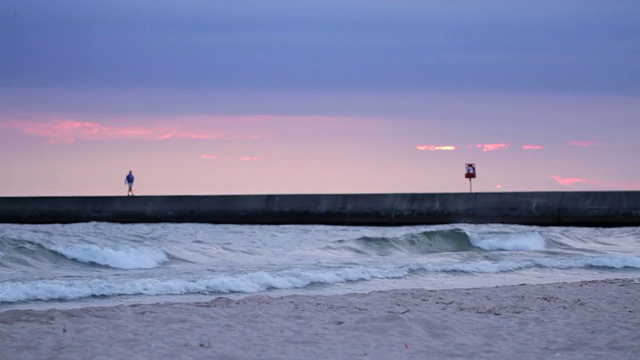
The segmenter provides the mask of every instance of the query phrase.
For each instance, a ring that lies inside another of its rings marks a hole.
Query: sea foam
[[[489,251],[495,251],[499,250],[506,251],[519,251],[542,250],[546,249],[546,243],[543,236],[536,232],[528,232],[515,234],[507,233],[469,233],[469,239],[473,246]]]
[[[70,259],[86,263],[91,263],[121,269],[147,269],[159,267],[163,262],[169,261],[167,255],[161,249],[147,248],[127,248],[113,249],[89,244],[87,245],[70,245],[53,247],[51,250],[55,251]]]
[[[429,263],[386,267],[382,268],[358,266],[319,270],[292,270],[271,272],[259,271],[234,275],[210,276],[197,279],[132,279],[124,280],[112,278],[81,280],[58,279],[52,280],[38,280],[25,282],[9,281],[0,283],[0,302],[13,302],[43,300],[69,300],[99,296],[207,294],[214,293],[256,293],[274,289],[300,289],[316,284],[329,285],[357,281],[365,281],[375,279],[394,279],[405,278],[412,273],[420,272],[435,273],[457,272],[466,273],[503,273],[534,267],[558,269],[598,267],[611,268],[640,268],[640,257],[630,256],[599,256],[588,258],[572,258],[537,260],[505,261],[499,262],[485,261],[433,264]]]

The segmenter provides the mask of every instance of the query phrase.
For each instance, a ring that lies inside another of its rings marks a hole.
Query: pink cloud
[[[418,150],[427,151],[452,151],[456,149],[456,146],[450,145],[418,145],[417,148]]]
[[[524,145],[523,144],[522,149],[527,150],[540,150],[544,148],[543,146],[539,145]]]
[[[201,154],[200,156],[202,159],[211,160],[217,159],[220,157],[216,155],[205,154]]]
[[[476,147],[481,149],[486,152],[500,150],[504,149],[508,149],[511,145],[504,143],[500,143],[494,144],[496,143],[492,144],[480,144],[476,145]]]
[[[597,142],[587,141],[573,141],[569,144],[572,146],[579,147],[587,147],[600,145],[601,144]]]
[[[578,183],[582,183],[589,186],[589,187],[602,189],[621,190],[640,190],[640,181],[625,181],[611,180],[599,179],[577,178],[564,178],[557,175],[550,175],[549,177],[553,178],[558,184],[566,186],[570,186]]]
[[[79,140],[91,141],[124,139],[137,140],[196,139],[221,139],[238,138],[257,139],[256,135],[245,136],[227,131],[204,128],[186,129],[184,124],[167,122],[156,125],[136,126],[109,126],[90,121],[56,120],[49,121],[23,121],[15,120],[7,122],[3,126],[16,129],[28,135],[34,135],[48,138],[50,143],[70,143]]]
[[[117,138],[124,134],[147,135],[143,129],[127,128],[114,129],[105,127],[98,123],[86,121],[64,120],[55,120],[48,122],[40,122],[18,121],[14,120],[7,123],[7,127],[14,128],[28,135],[35,135],[49,138],[51,143],[67,143],[72,142],[78,139],[88,139]]]
[[[87,114],[75,115],[70,119],[59,119],[56,114],[44,113],[24,114],[27,118],[0,122],[0,127],[13,128],[25,134],[44,137],[51,143],[70,143],[81,140],[88,141],[125,139],[130,140],[187,140],[210,139],[259,139],[265,137],[277,137],[283,132],[313,134],[334,134],[337,128],[346,132],[361,132],[362,126],[366,124],[367,128],[376,127],[381,131],[390,126],[388,120],[373,118],[314,116],[252,115],[206,115],[162,117],[150,116],[136,116],[124,115],[101,120],[87,119]]]
[[[217,155],[204,154],[200,154],[200,158],[207,160],[212,160],[221,159],[221,157]],[[242,161],[259,161],[260,157],[254,157],[244,156],[246,157],[241,157],[237,160]],[[223,159],[228,161],[231,160],[227,155]]]
[[[174,132],[176,133],[167,133],[160,135],[156,137],[157,140],[180,139],[212,139],[217,137],[211,137],[211,135],[196,133],[178,132]]]
[[[548,176],[552,178],[559,184],[565,186],[569,186],[573,185],[577,183],[584,183],[588,182],[588,180],[584,178],[564,178],[557,175],[550,175]]]

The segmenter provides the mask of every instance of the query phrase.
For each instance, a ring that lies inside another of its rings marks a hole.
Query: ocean
[[[93,223],[34,225],[0,224],[0,311],[12,309],[43,309],[145,303],[207,301],[221,296],[238,298],[253,294],[280,296],[296,294],[345,294],[404,288],[436,289],[546,283],[614,278],[640,277],[640,227],[606,228],[546,227],[494,224],[473,225],[469,224],[393,227],[234,225],[192,224],[123,224]]]

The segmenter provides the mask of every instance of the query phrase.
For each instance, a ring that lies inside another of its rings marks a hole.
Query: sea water
[[[438,289],[460,287],[477,287],[527,283],[542,283],[624,277],[640,278],[640,227],[606,228],[544,227],[492,224],[477,225],[463,224],[399,227],[305,226],[182,224],[122,224],[94,223],[35,225],[0,224],[0,311],[19,308],[60,308],[174,301],[206,301],[220,296],[240,297],[252,294],[279,296],[294,294],[338,294],[407,288]]]

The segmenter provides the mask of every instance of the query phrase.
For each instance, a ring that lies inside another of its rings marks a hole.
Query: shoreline
[[[636,305],[640,294],[640,279],[627,278],[532,285],[505,285],[494,287],[447,289],[437,290],[403,289],[344,295],[293,295],[278,297],[250,295],[236,301],[223,296],[207,302],[146,304],[80,308],[64,310],[10,310],[0,313],[0,345],[5,359],[41,358],[155,358],[292,359],[309,358],[344,359],[367,358],[378,359],[401,358],[431,359],[458,358],[507,359],[511,358],[536,359],[558,356],[563,359],[608,358],[633,359],[640,351],[640,311]]]

